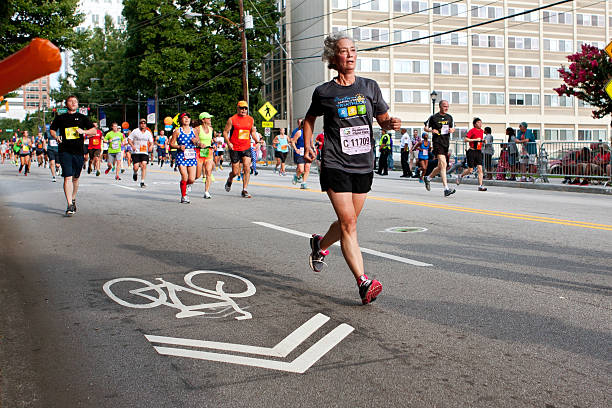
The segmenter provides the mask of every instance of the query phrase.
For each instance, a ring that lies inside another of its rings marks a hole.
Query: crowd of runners
[[[8,160],[27,176],[35,162],[41,168],[48,168],[53,182],[62,175],[64,194],[67,202],[66,215],[71,216],[77,211],[76,200],[81,172],[86,170],[92,176],[110,175],[120,182],[125,172],[132,172],[132,180],[146,189],[147,168],[154,164],[177,172],[181,204],[191,203],[189,195],[196,180],[204,180],[203,199],[213,198],[209,188],[215,179],[213,172],[222,169],[226,152],[231,165],[224,189],[230,193],[235,182],[241,182],[240,197],[251,198],[248,188],[251,175],[257,175],[257,159],[266,158],[264,138],[258,133],[247,102],[238,101],[235,114],[228,118],[222,131],[213,129],[211,122],[213,115],[203,111],[196,120],[187,111],[178,115],[178,124],[169,135],[162,130],[155,137],[145,119],[138,120],[138,126],[130,130],[129,124],[113,122],[106,134],[85,115],[78,112],[78,98],[71,96],[65,100],[67,113],[56,116],[48,130],[33,137],[24,132],[1,144],[2,163]],[[357,221],[372,185],[375,154],[373,134],[373,119],[385,131],[400,130],[402,121],[389,115],[389,108],[376,81],[355,75],[356,51],[353,40],[341,33],[325,38],[323,57],[329,68],[339,72],[335,78],[315,89],[310,106],[305,116],[288,135],[283,128],[273,139],[270,147],[274,149],[275,173],[286,175],[286,158],[292,152],[296,169],[291,182],[306,190],[312,162],[316,163],[322,191],[326,192],[337,217],[324,235],[313,234],[310,243],[309,265],[314,272],[321,272],[326,265],[324,260],[331,245],[340,240],[341,251],[356,281],[363,305],[372,302],[382,292],[382,283],[366,275],[357,237]],[[453,119],[448,113],[448,101],[440,101],[440,111],[425,121],[425,131],[431,134],[431,140],[427,136],[413,149],[418,151],[419,164],[426,188],[430,191],[430,179],[440,172],[446,197],[456,191],[447,185],[446,166],[450,134],[454,131]],[[469,171],[477,167],[482,191],[482,155],[480,151],[484,141],[481,120],[474,120],[474,128],[464,139],[471,146],[468,153]],[[323,115],[323,133],[313,135],[315,120]],[[436,168],[427,176],[425,171],[429,162],[437,159]]]

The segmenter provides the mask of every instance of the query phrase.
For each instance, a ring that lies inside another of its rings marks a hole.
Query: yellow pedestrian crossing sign
[[[612,80],[608,81],[604,89],[610,98],[612,99]]]
[[[276,115],[277,111],[274,107],[270,102],[266,102],[258,111],[263,118],[267,121],[270,121],[271,118]]]

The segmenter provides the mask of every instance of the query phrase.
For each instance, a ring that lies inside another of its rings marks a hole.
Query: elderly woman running
[[[378,280],[368,278],[364,271],[363,260],[357,238],[357,219],[363,207],[367,194],[371,188],[373,177],[374,157],[372,127],[374,116],[383,130],[398,130],[401,126],[401,119],[389,117],[387,104],[383,99],[379,85],[373,80],[355,76],[355,71],[357,56],[355,44],[350,37],[341,32],[325,38],[323,57],[329,68],[338,71],[338,76],[316,88],[303,125],[305,144],[305,159],[311,163],[316,157],[312,142],[314,124],[318,116],[324,116],[325,143],[322,152],[320,182],[322,190],[326,192],[337,216],[337,220],[333,222],[324,236],[314,234],[311,239],[310,267],[316,272],[320,272],[325,264],[324,260],[330,246],[335,242],[340,241],[343,256],[356,279],[362,303],[367,304],[375,300],[382,290],[382,285]]]

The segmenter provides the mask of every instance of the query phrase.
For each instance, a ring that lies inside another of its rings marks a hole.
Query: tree
[[[77,12],[78,0],[2,0],[0,7],[0,60],[5,58],[27,45],[33,38],[38,37],[47,39],[63,50],[78,47],[79,34],[74,30],[83,20],[83,15]]]
[[[559,87],[554,89],[559,96],[573,96],[586,102],[590,105],[599,109],[592,111],[594,118],[601,118],[612,113],[612,99],[609,98],[604,89],[605,84],[612,78],[612,63],[606,53],[598,48],[590,45],[583,44],[581,51],[567,57],[571,63],[568,68],[563,67],[558,70],[562,79],[565,83]]]

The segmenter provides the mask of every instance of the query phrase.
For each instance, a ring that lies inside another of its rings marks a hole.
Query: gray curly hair
[[[324,47],[322,56],[322,60],[327,63],[328,68],[331,69],[337,70],[337,67],[334,61],[337,51],[337,45],[339,41],[343,39],[347,39],[354,43],[353,38],[345,32],[341,31],[329,35],[325,38],[324,43]]]

